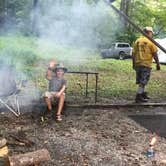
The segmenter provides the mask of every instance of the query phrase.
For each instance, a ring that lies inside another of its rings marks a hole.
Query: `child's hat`
[[[65,72],[67,72],[67,67],[66,69],[62,63],[58,64],[55,68],[55,72],[59,69],[61,69]]]

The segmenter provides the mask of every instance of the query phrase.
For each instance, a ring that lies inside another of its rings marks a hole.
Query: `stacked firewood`
[[[8,145],[13,145],[26,146],[30,146],[34,145],[34,142],[26,138],[22,139],[24,138],[20,137],[17,135],[10,134],[10,137],[14,139],[16,141],[8,141],[4,138],[0,140],[0,158],[4,157],[2,158],[6,159],[4,161],[4,165],[7,166],[27,166],[31,165],[38,166],[39,163],[45,161],[51,160],[50,154],[49,153],[47,149],[40,149],[35,151],[22,154],[19,154],[11,156],[8,155],[9,150],[7,146]]]

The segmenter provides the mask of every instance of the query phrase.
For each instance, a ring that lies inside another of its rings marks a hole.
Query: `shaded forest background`
[[[48,12],[49,10],[50,4],[60,6],[60,5],[67,6],[65,9],[66,13],[68,12],[74,3],[85,3],[90,6],[95,6],[104,1],[100,0],[49,0],[45,1],[39,0],[0,0],[0,20],[1,34],[5,32],[11,32],[20,33],[27,36],[34,35],[40,36],[40,31],[37,24],[41,20],[38,14],[39,12],[41,16],[45,11],[43,6],[48,7]],[[155,37],[163,38],[166,34],[165,10],[166,4],[165,0],[122,0],[118,0],[113,3],[116,7],[122,11],[133,21],[142,28],[148,25],[154,27],[155,33]],[[97,43],[99,47],[108,47],[111,42],[116,39],[118,41],[124,41],[128,42],[132,44],[138,35],[138,33],[126,22],[116,14],[112,20],[112,14],[100,19],[97,25],[93,27],[100,39],[100,42]],[[116,33],[113,29],[111,22],[114,21],[114,25],[119,24]],[[64,15],[54,19],[63,19],[68,16]],[[107,10],[108,14],[114,12],[110,9],[111,10]],[[120,20],[117,24],[116,20]],[[91,15],[88,16],[91,17]]]

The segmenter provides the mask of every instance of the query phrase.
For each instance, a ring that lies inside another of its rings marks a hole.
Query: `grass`
[[[123,60],[105,59],[101,59],[97,50],[93,50],[82,48],[71,47],[57,44],[53,42],[47,40],[27,37],[17,36],[0,36],[0,56],[10,60],[15,64],[18,69],[22,71],[26,75],[28,75],[31,80],[35,81],[39,88],[41,92],[45,91],[47,84],[47,82],[44,77],[46,68],[47,68],[47,63],[50,58],[54,58],[58,60],[58,62],[63,62],[68,69],[68,70],[81,71],[94,71],[99,73],[99,77],[98,98],[101,102],[120,102],[124,100],[133,100],[137,89],[135,82],[135,73],[132,67],[131,60]],[[83,101],[87,102],[94,101],[95,83],[95,75],[89,75],[89,88],[88,90],[89,94],[88,98],[84,97],[85,95],[86,75],[72,74],[65,74],[68,81],[67,97],[69,100],[81,102]],[[150,81],[147,87],[147,91],[150,93],[154,100],[159,101],[166,100],[166,87],[165,89],[166,79],[165,75],[166,71],[166,66],[164,65],[161,66],[161,71],[155,71],[155,64],[153,67]]]

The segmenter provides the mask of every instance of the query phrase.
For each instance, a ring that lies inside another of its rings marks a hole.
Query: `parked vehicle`
[[[116,42],[118,43],[114,43],[110,46],[112,47],[108,49],[105,49],[101,50],[101,57],[104,58],[112,58],[121,59],[130,58],[132,54],[132,48],[129,43],[128,43]]]

